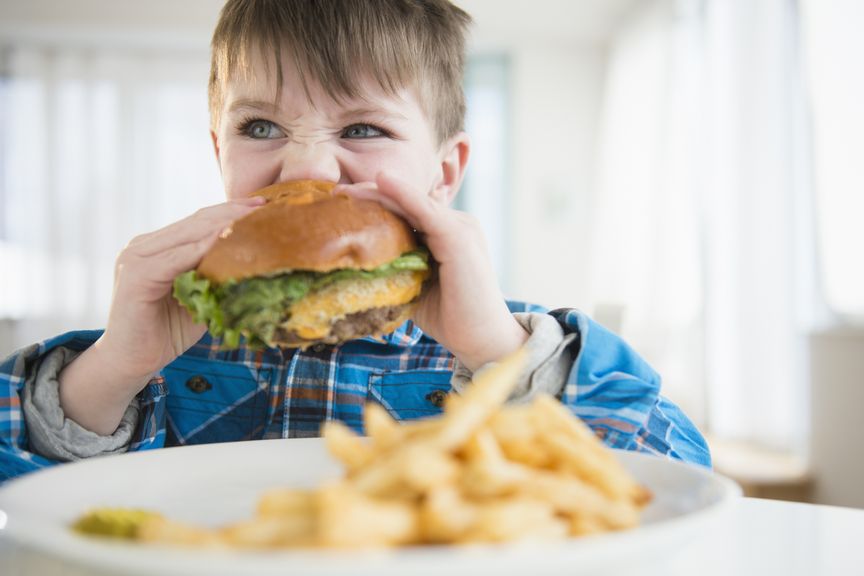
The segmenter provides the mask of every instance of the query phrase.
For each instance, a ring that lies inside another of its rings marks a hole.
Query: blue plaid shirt
[[[399,421],[440,414],[443,395],[448,393],[455,358],[410,321],[382,340],[360,339],[337,346],[313,346],[306,350],[220,350],[219,342],[208,335],[165,368],[139,393],[140,419],[129,451],[181,445],[258,439],[318,436],[323,421],[340,420],[362,433],[362,409],[369,400],[380,403]],[[660,377],[619,338],[574,309],[563,309],[550,312],[568,333],[578,333],[572,344],[575,360],[560,399],[611,447],[642,451],[710,466],[707,444],[694,426],[677,407],[659,395]],[[57,346],[83,351],[100,336],[101,331],[82,331],[65,334],[15,353],[0,363],[0,481],[56,463],[30,451],[21,400],[24,383],[46,353]],[[542,308],[522,303],[509,302],[511,312],[546,312]]]

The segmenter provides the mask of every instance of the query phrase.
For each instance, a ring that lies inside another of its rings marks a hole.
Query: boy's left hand
[[[429,335],[454,354],[459,361],[472,371],[489,362],[496,361],[519,348],[528,338],[528,334],[511,315],[499,288],[479,222],[469,214],[450,208],[444,200],[435,197],[424,190],[411,189],[410,185],[386,173],[380,173],[376,182],[339,186],[335,192],[377,201],[388,209],[401,216],[418,232],[438,264],[438,280],[423,293],[414,316],[415,322]]]

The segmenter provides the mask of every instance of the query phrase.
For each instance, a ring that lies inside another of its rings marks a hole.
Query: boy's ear
[[[216,156],[217,163],[219,166],[221,172],[220,150],[219,146],[218,137],[215,131],[210,130],[211,139],[213,144],[215,156]]]
[[[441,179],[430,194],[433,198],[448,205],[453,202],[461,186],[469,158],[470,146],[470,140],[466,132],[459,132],[441,145]]]

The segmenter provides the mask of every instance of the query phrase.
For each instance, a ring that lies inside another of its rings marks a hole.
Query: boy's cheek
[[[333,160],[338,166],[338,182],[344,183],[375,182],[379,173],[385,171],[409,185],[412,190],[420,190],[430,193],[436,183],[436,164],[431,154],[407,154],[398,150],[383,150],[379,152],[352,152],[341,149],[341,153],[335,153]],[[283,173],[283,164],[278,154],[261,155],[260,150],[249,151],[229,139],[220,150],[219,160],[226,198],[230,200],[247,197],[262,188],[281,181]],[[295,173],[302,173],[302,167],[295,166]]]
[[[233,200],[250,197],[254,192],[271,184],[277,181],[264,178],[258,179],[245,179],[239,180],[228,177],[223,173],[224,187],[225,195],[227,200]]]
[[[413,157],[405,156],[397,157],[385,155],[372,159],[367,158],[363,179],[354,181],[368,181],[375,182],[379,173],[386,172],[391,176],[407,185],[413,192],[430,194],[438,181],[436,167],[432,154],[423,156]]]
[[[225,194],[227,200],[249,197],[256,191],[278,181],[281,168],[278,163],[264,163],[259,156],[245,155],[229,148],[223,150],[220,160],[220,164]]]

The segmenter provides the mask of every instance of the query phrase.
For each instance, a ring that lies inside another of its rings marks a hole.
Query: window
[[[509,62],[505,55],[479,55],[470,58],[466,69],[465,90],[467,103],[466,130],[472,139],[471,157],[463,188],[456,200],[456,207],[472,214],[479,219],[487,238],[493,264],[499,276],[499,281],[506,292],[509,269],[508,260],[507,231],[510,199],[508,162],[510,133],[509,126]]]

